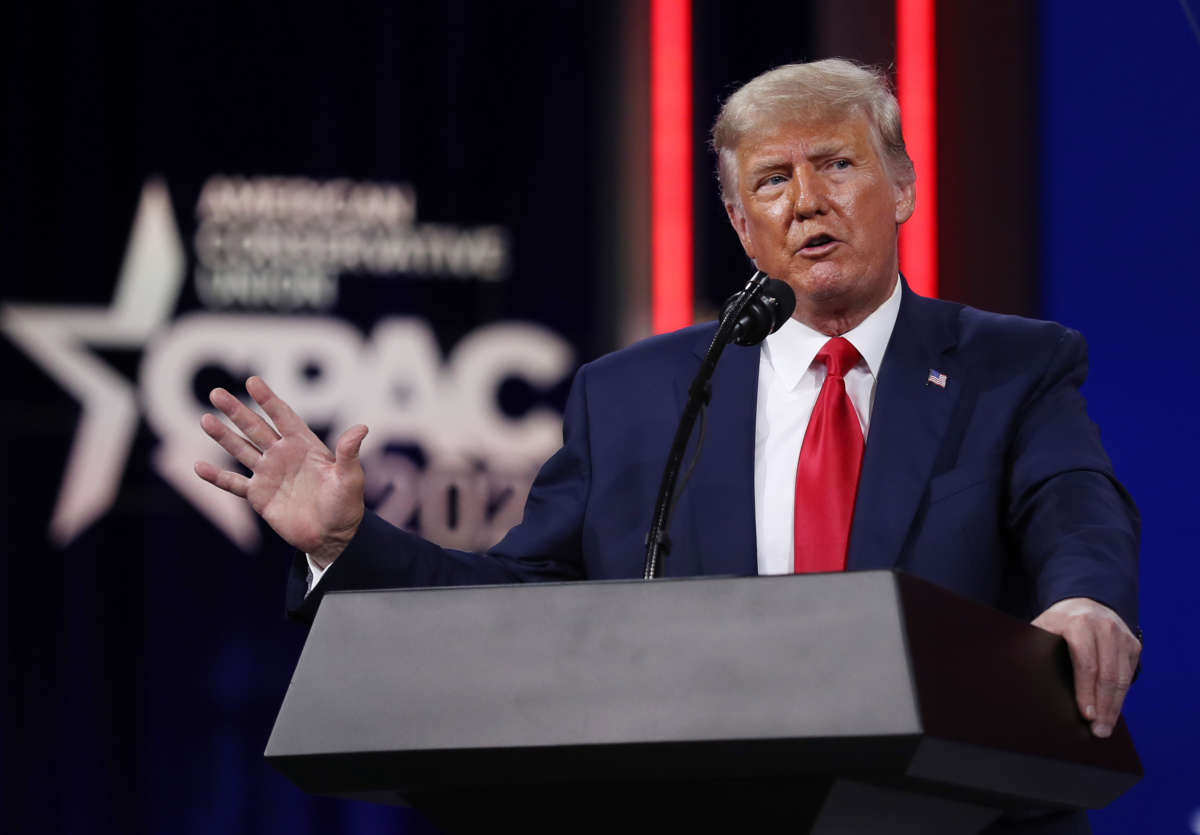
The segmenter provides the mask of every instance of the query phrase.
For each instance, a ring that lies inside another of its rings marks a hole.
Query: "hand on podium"
[[[202,430],[252,473],[249,477],[235,472],[219,470],[209,462],[196,462],[195,471],[203,480],[246,500],[287,543],[304,552],[321,568],[325,568],[342,552],[353,537],[364,515],[364,474],[359,458],[359,448],[368,431],[365,425],[350,426],[338,439],[333,452],[315,435],[303,420],[258,377],[249,377],[245,389],[270,418],[274,427],[222,387],[210,392],[210,402],[233,422],[242,434],[233,431],[215,415],[207,412],[201,419]]]
[[[1058,601],[1032,621],[1033,625],[1062,636],[1067,642],[1072,662],[1077,703],[1081,713],[1090,723],[1092,733],[1098,737],[1108,737],[1115,725],[1138,663],[1142,643],[1112,609],[1088,598],[1078,597]]]

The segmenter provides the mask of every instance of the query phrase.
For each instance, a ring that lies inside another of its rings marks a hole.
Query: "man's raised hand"
[[[220,470],[206,462],[196,462],[195,471],[203,480],[246,500],[287,543],[307,553],[318,566],[325,568],[342,552],[353,537],[364,515],[364,477],[358,450],[368,431],[366,425],[353,425],[338,438],[333,452],[312,432],[302,419],[258,377],[249,377],[245,389],[270,418],[274,427],[222,387],[212,390],[209,400],[241,430],[240,435],[211,413],[201,416],[201,428],[250,472],[251,476]]]

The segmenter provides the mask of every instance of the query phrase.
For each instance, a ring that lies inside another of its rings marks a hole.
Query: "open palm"
[[[327,566],[349,543],[363,517],[363,473],[357,452],[368,429],[360,424],[347,429],[339,438],[332,453],[299,416],[257,376],[247,379],[246,390],[273,421],[274,427],[223,388],[214,389],[209,396],[213,405],[229,418],[242,434],[234,431],[212,413],[201,418],[202,429],[250,472],[251,476],[217,468],[206,462],[196,462],[195,471],[201,478],[247,501],[287,543],[307,553],[321,567]]]

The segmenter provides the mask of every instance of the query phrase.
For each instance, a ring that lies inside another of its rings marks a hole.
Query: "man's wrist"
[[[327,570],[332,563],[340,554],[345,548],[345,544],[336,547],[322,546],[310,552],[306,552],[306,556],[312,565],[317,569],[322,571]]]
[[[305,553],[312,564],[323,571],[327,569],[345,550],[353,539],[362,521],[362,514],[346,531],[331,536],[328,541]]]

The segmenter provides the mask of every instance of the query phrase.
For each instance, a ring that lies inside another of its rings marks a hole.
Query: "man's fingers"
[[[255,446],[264,451],[279,439],[278,433],[260,416],[247,407],[224,388],[216,388],[210,394],[210,402],[230,419]]]
[[[1117,651],[1117,675],[1111,710],[1111,721],[1108,728],[1114,727],[1120,715],[1125,698],[1131,686],[1136,664],[1131,655],[1123,651]]]
[[[1141,644],[1116,612],[1095,600],[1080,597],[1063,599],[1053,604],[1033,621],[1034,625],[1061,636],[1067,641],[1072,661],[1077,702],[1080,712],[1090,722],[1092,733],[1099,737],[1110,737],[1131,682],[1141,650]]]
[[[261,451],[240,435],[233,431],[214,415],[205,413],[201,418],[201,426],[205,433],[215,441],[241,464],[249,469],[253,469],[261,457]]]
[[[1098,667],[1097,648],[1094,634],[1089,629],[1068,629],[1062,633],[1068,644],[1072,662],[1077,704],[1082,715],[1089,721],[1097,720],[1097,681]]]
[[[1123,702],[1131,683],[1136,663],[1133,653],[1125,646],[1128,638],[1114,626],[1110,630],[1098,636],[1099,666],[1097,692],[1097,717],[1092,727],[1097,736],[1109,736],[1118,719]]]
[[[1109,629],[1096,632],[1097,659],[1096,688],[1096,716],[1091,728],[1099,736],[1107,736],[1116,720],[1115,712],[1113,708],[1119,683],[1117,652],[1113,635]]]
[[[335,449],[335,458],[338,469],[344,473],[358,465],[358,459],[360,447],[368,432],[366,425],[359,424],[349,428],[338,437]]]
[[[256,376],[252,376],[246,380],[246,390],[268,415],[282,434],[291,435],[310,431],[309,427],[294,411],[285,401],[278,397],[262,379]]]
[[[249,488],[249,479],[239,474],[228,471],[219,470],[207,462],[200,461],[195,464],[194,470],[199,477],[225,491],[242,498],[246,498]]]

